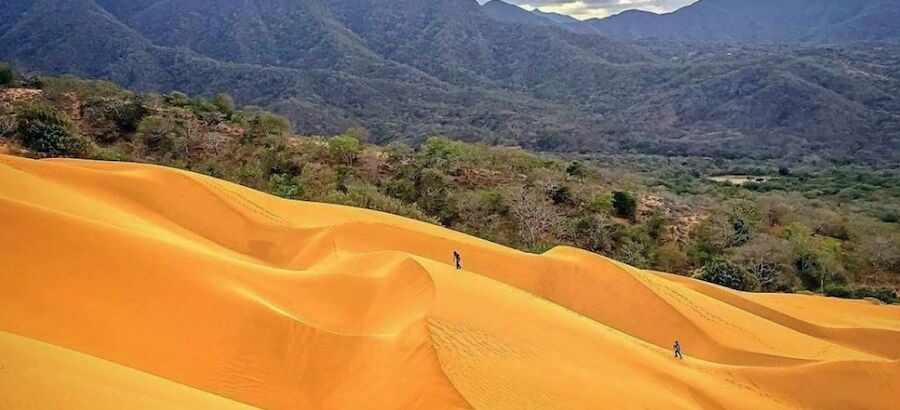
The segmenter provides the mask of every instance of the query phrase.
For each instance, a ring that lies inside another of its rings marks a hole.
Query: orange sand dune
[[[200,175],[145,165],[80,161],[34,161],[0,155],[0,408],[171,408],[370,409],[449,408],[504,409],[679,408],[777,409],[782,408],[897,408],[900,397],[900,311],[898,307],[809,296],[745,294],[676,276],[644,271],[572,248],[557,248],[543,255],[530,255],[435,226],[380,213],[330,205],[287,201]],[[687,360],[674,360],[669,349],[675,338],[683,344]],[[462,253],[464,270],[456,271],[450,264],[453,249]]]

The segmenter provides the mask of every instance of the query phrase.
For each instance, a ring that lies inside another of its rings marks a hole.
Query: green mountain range
[[[0,12],[0,59],[23,71],[106,79],[142,91],[181,91],[204,96],[227,90],[241,104],[260,105],[289,117],[298,132],[332,134],[358,124],[367,128],[375,141],[420,141],[432,135],[551,151],[633,152],[724,157],[795,157],[814,156],[897,161],[900,130],[900,51],[889,46],[869,47],[694,45],[622,41],[566,29],[558,23],[498,22],[473,0],[132,0],[8,0]]]

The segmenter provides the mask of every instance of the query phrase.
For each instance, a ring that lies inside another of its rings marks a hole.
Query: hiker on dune
[[[461,262],[461,258],[460,254],[456,251],[454,251],[453,254],[456,270],[460,270],[462,269]]]
[[[680,343],[676,340],[673,345],[674,353],[675,358],[679,359],[683,359],[683,355],[682,355]]]

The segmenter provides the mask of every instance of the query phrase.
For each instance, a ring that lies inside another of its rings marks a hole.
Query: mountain
[[[550,20],[558,24],[566,25],[579,23],[579,20],[567,15],[558,13],[541,11],[540,9],[534,9],[532,13]]]
[[[501,0],[492,0],[482,5],[482,10],[496,20],[501,22],[546,25],[554,25],[558,23],[555,19],[546,17],[534,12],[530,12],[519,7],[505,2]]]
[[[899,0],[701,0],[693,4],[667,14],[659,15],[653,13],[631,10],[606,18],[589,20],[583,23],[600,34],[616,38],[640,38],[653,37],[686,41],[758,43],[838,43],[868,41],[900,41],[900,4]]]
[[[264,106],[289,117],[299,132],[333,134],[355,125],[367,126],[375,141],[417,141],[438,133],[461,139],[557,151],[634,151],[660,154],[770,157],[802,155],[880,159],[898,156],[891,148],[900,134],[898,84],[897,49],[864,50],[813,48],[733,49],[729,56],[719,47],[660,46],[619,41],[548,25],[497,22],[472,0],[196,0],[9,0],[0,13],[0,58],[23,70],[106,79],[142,91],[182,91],[197,95],[232,94],[238,103]],[[769,147],[774,139],[790,145],[791,149]]]
[[[581,250],[559,246],[541,254],[525,253],[427,223],[357,208],[280,199],[245,187],[178,169],[121,162],[66,160],[39,161],[0,155],[0,210],[5,235],[0,235],[0,333],[0,407],[60,410],[73,408],[308,409],[388,409],[595,408],[599,402],[614,408],[707,408],[711,409],[888,408],[897,398],[896,382],[900,376],[900,311],[897,307],[818,296],[740,292],[690,278],[639,269]],[[671,345],[676,338],[684,349],[683,361],[672,357]],[[455,269],[450,255],[460,253],[463,267]]]

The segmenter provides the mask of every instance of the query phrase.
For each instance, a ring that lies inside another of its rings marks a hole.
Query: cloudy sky
[[[539,8],[543,11],[551,11],[570,15],[580,19],[595,17],[603,17],[630,9],[638,9],[661,13],[673,11],[679,8],[692,3],[697,0],[503,0],[508,3],[515,4],[527,9]],[[479,0],[481,4],[489,0]]]

